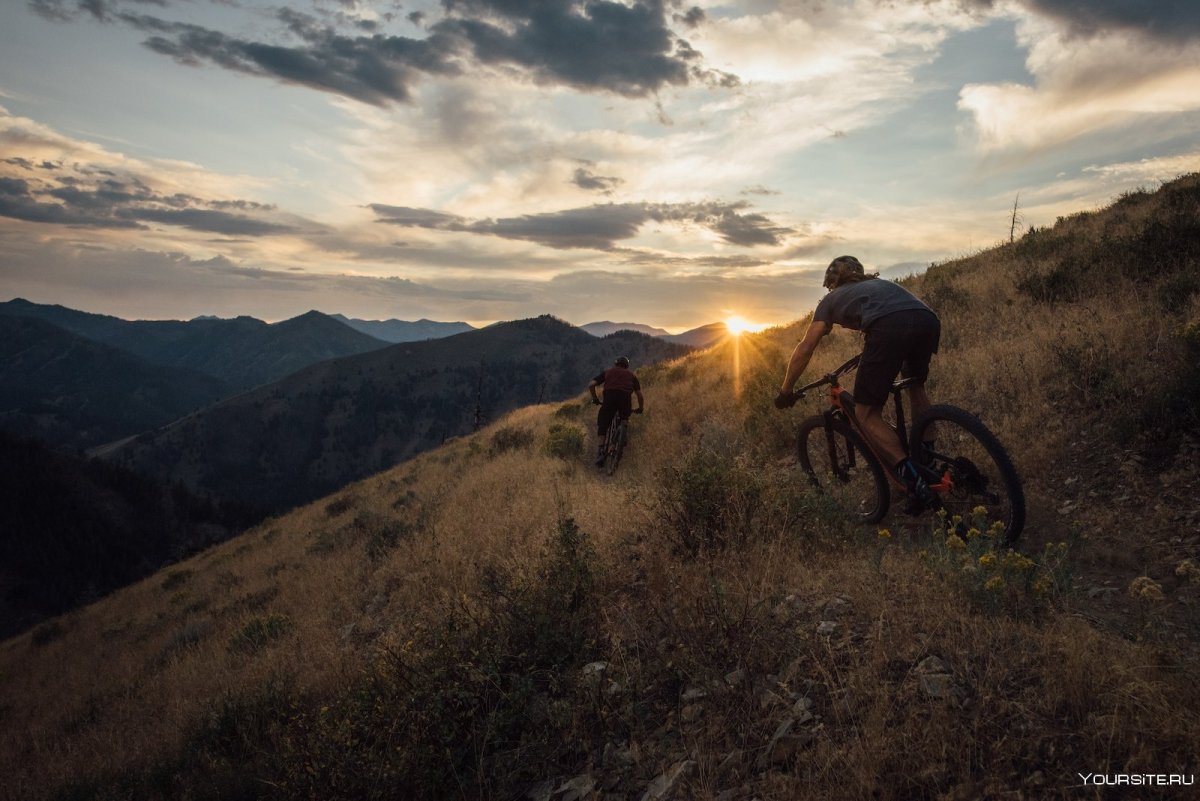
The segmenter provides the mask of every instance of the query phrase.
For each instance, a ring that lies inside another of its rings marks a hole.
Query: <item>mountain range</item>
[[[386,346],[386,342],[358,331],[317,310],[273,324],[245,316],[232,319],[199,318],[187,321],[161,320],[128,320],[74,310],[58,305],[43,305],[17,299],[0,304],[0,316],[36,318],[83,338],[126,351],[150,364],[196,371],[221,380],[231,393],[272,382],[318,361],[366,352]]]
[[[416,321],[406,321],[397,319],[379,320],[366,320],[346,317],[340,314],[331,314],[332,318],[362,333],[391,344],[434,339],[474,330],[474,327],[464,322],[438,322],[422,318]]]
[[[684,356],[691,348],[627,330],[600,339],[554,317],[546,316],[495,325],[441,339],[400,344],[359,355],[321,362],[279,381],[230,398],[161,428],[96,452],[136,471],[178,482],[209,496],[234,499],[272,513],[326,494],[348,482],[386,468],[520,406],[562,400],[580,393],[593,375],[623,354],[637,366]]]

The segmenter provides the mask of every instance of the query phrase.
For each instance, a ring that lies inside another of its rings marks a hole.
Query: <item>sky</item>
[[[736,314],[758,324],[786,323],[807,314],[818,298],[825,265],[849,253],[886,277],[898,277],[1008,241],[1015,202],[1022,230],[1106,204],[1121,193],[1200,170],[1200,4],[1190,0],[698,0],[292,0],[5,0],[0,3],[0,301],[18,297],[134,319],[251,315],[274,322],[314,309],[360,318],[461,320],[478,324],[550,313],[578,324],[599,320],[646,323],[677,332]]]

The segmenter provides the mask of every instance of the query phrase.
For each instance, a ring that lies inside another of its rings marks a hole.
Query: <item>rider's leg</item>
[[[898,478],[904,483],[909,500],[907,512],[917,514],[936,503],[936,496],[911,460],[905,456],[903,448],[897,433],[885,420],[882,413],[883,406],[859,406],[857,412],[859,423],[875,451]]]
[[[856,410],[856,415],[859,423],[871,446],[889,468],[893,467],[905,459],[905,454],[895,430],[883,419],[883,406],[867,406],[859,405]]]

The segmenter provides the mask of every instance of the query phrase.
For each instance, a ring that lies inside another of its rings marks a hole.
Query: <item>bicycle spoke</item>
[[[877,522],[886,512],[888,499],[886,480],[874,459],[864,455],[861,443],[843,430],[827,432],[820,418],[812,418],[801,426],[798,447],[798,459],[808,475],[810,483],[822,494],[850,515],[863,522]]]
[[[976,517],[976,510],[981,508],[989,521],[1003,523],[1007,544],[1012,544],[1020,534],[1024,521],[1024,500],[1019,480],[1003,447],[978,419],[963,410],[947,406],[937,406],[919,422],[920,432],[914,426],[913,439],[918,444],[927,431],[936,437],[936,450],[925,454],[925,466],[933,477],[930,486],[937,491],[947,514],[968,522]]]

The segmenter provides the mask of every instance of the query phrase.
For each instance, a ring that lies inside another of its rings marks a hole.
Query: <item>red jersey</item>
[[[640,383],[635,373],[625,368],[614,366],[597,375],[593,380],[596,384],[602,384],[605,392],[614,391],[629,393],[640,390]]]

